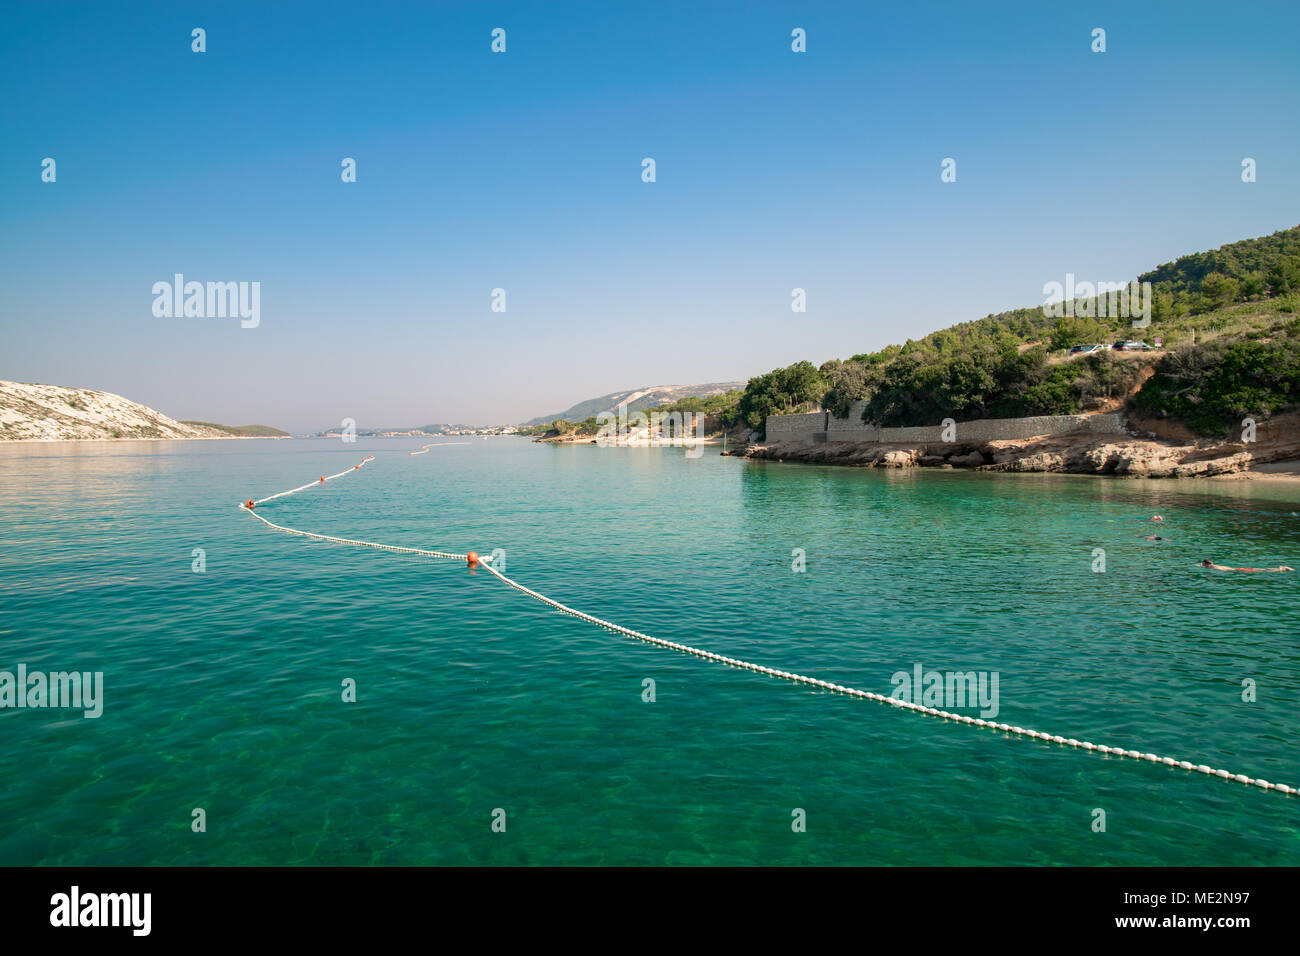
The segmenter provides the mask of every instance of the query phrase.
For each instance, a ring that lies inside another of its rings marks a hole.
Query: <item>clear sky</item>
[[[1042,3],[367,3],[19,3],[6,5],[0,47],[0,378],[107,389],[179,417],[317,431],[353,417],[360,427],[522,421],[619,388],[741,379],[801,359],[844,357],[999,310],[1041,303],[1044,282],[1122,280],[1182,254],[1300,224],[1300,3]],[[260,326],[245,330],[236,319],[154,317],[152,286],[180,272],[189,280],[261,282]],[[807,313],[790,312],[793,287],[806,289]],[[1241,182],[1242,158],[1257,160],[1257,183]],[[340,181],[342,158],[356,158],[357,182]],[[206,29],[207,53],[191,52],[192,28]],[[939,181],[944,157],[956,159],[957,182]],[[807,30],[807,53],[791,52],[793,28]],[[642,158],[655,158],[657,182],[642,183]],[[505,288],[507,312],[491,312],[492,289]],[[1091,52],[1093,28],[1106,29],[1106,53]],[[41,182],[43,158],[56,159],[56,182]],[[490,51],[495,27],[506,29],[506,53]]]

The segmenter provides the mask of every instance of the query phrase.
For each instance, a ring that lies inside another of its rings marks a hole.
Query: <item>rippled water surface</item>
[[[275,532],[234,507],[376,456],[362,471],[260,509],[274,522],[331,534],[451,551],[505,549],[509,574],[557,600],[657,636],[887,694],[895,671],[923,668],[999,673],[999,720],[1300,785],[1300,575],[1219,575],[1194,568],[1203,556],[1231,565],[1300,565],[1300,493],[1292,486],[821,468],[649,450],[546,446],[498,438],[407,455],[419,442],[239,441],[0,446],[0,669],[103,671],[105,711],[97,721],[66,710],[0,709],[0,864],[1300,864],[1300,798],[961,726],[764,677],[628,640],[559,614],[464,565],[316,542]],[[1162,543],[1146,542],[1152,512],[1163,513]],[[207,811],[207,833],[190,831],[195,807]],[[806,810],[807,833],[791,832],[793,809]],[[357,702],[341,701],[343,679],[356,680]],[[791,571],[794,548],[806,551],[807,572]],[[1105,549],[1106,573],[1093,573],[1094,548]],[[192,572],[193,549],[205,550],[206,572]],[[506,833],[491,830],[494,809],[505,810]],[[1092,830],[1095,808],[1106,811],[1106,833]],[[644,679],[655,680],[656,701],[642,701]],[[1259,699],[1242,702],[1247,678]]]

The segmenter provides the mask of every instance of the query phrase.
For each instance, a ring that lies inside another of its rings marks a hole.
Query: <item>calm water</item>
[[[561,601],[658,636],[888,694],[899,669],[998,671],[1001,721],[1178,757],[1300,786],[1300,575],[1226,575],[1196,571],[1195,561],[1300,567],[1300,494],[1288,487],[819,468],[648,450],[553,447],[499,438],[407,455],[419,442],[255,441],[0,446],[0,669],[104,671],[106,708],[98,721],[60,710],[0,710],[0,864],[1300,864],[1300,800],[1165,768],[1071,751],[834,696],[630,641],[555,612],[462,565],[309,541],[272,531],[234,507],[376,455],[362,472],[264,507],[268,519],[300,528],[433,549],[506,549],[509,574]],[[1143,541],[1158,510],[1167,544]],[[207,833],[190,832],[194,807],[207,810]],[[341,702],[342,679],[357,681],[358,702]],[[792,809],[807,811],[807,833],[791,832]],[[1258,702],[1241,702],[1243,679],[1257,681]],[[807,572],[791,572],[793,548],[807,551]],[[1107,833],[1092,832],[1093,808],[1107,811]],[[1095,547],[1106,549],[1107,573],[1091,572]],[[491,832],[493,809],[506,810],[507,832]],[[193,548],[206,550],[206,573],[192,572]],[[644,678],[656,680],[657,700],[642,702]]]

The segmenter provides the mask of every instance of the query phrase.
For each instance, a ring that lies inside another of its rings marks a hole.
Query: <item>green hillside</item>
[[[824,408],[843,418],[856,400],[867,400],[864,419],[888,426],[936,424],[947,416],[959,421],[991,417],[1070,414],[1114,407],[1123,399],[1142,412],[1182,423],[1201,435],[1225,435],[1246,416],[1264,418],[1300,404],[1300,324],[1296,316],[1300,287],[1300,226],[1183,257],[1138,277],[1153,284],[1152,325],[1137,331],[1128,318],[1096,317],[1098,299],[1083,303],[1076,317],[1049,317],[1041,306],[1018,309],[959,324],[898,345],[814,366],[807,360],[751,379],[737,403],[737,413],[748,426],[759,429],[769,414]],[[1136,338],[1149,341],[1161,336],[1165,350],[1153,353],[1102,352],[1069,360],[1065,354],[1071,346]]]
[[[244,437],[289,437],[289,433],[270,426],[255,424],[251,425],[233,426],[207,422],[187,421],[182,424],[214,429],[233,436]]]
[[[1151,282],[1157,295],[1156,319],[1170,319],[1183,315],[1207,312],[1234,303],[1284,295],[1300,290],[1300,226],[1264,237],[1239,241],[1211,251],[1187,255],[1140,276],[1140,281]]]

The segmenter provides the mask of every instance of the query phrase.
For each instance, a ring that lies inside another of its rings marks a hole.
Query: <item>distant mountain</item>
[[[521,424],[528,426],[550,423],[556,419],[579,422],[602,413],[616,411],[620,404],[626,403],[628,414],[644,409],[690,397],[706,398],[733,390],[743,390],[747,382],[733,382],[675,386],[658,386],[613,393],[578,403],[565,411],[532,419]]]
[[[205,423],[176,421],[157,411],[114,394],[101,391],[39,384],[0,381],[0,441],[9,440],[180,439],[247,437],[265,434],[286,435],[267,426],[227,426]]]

